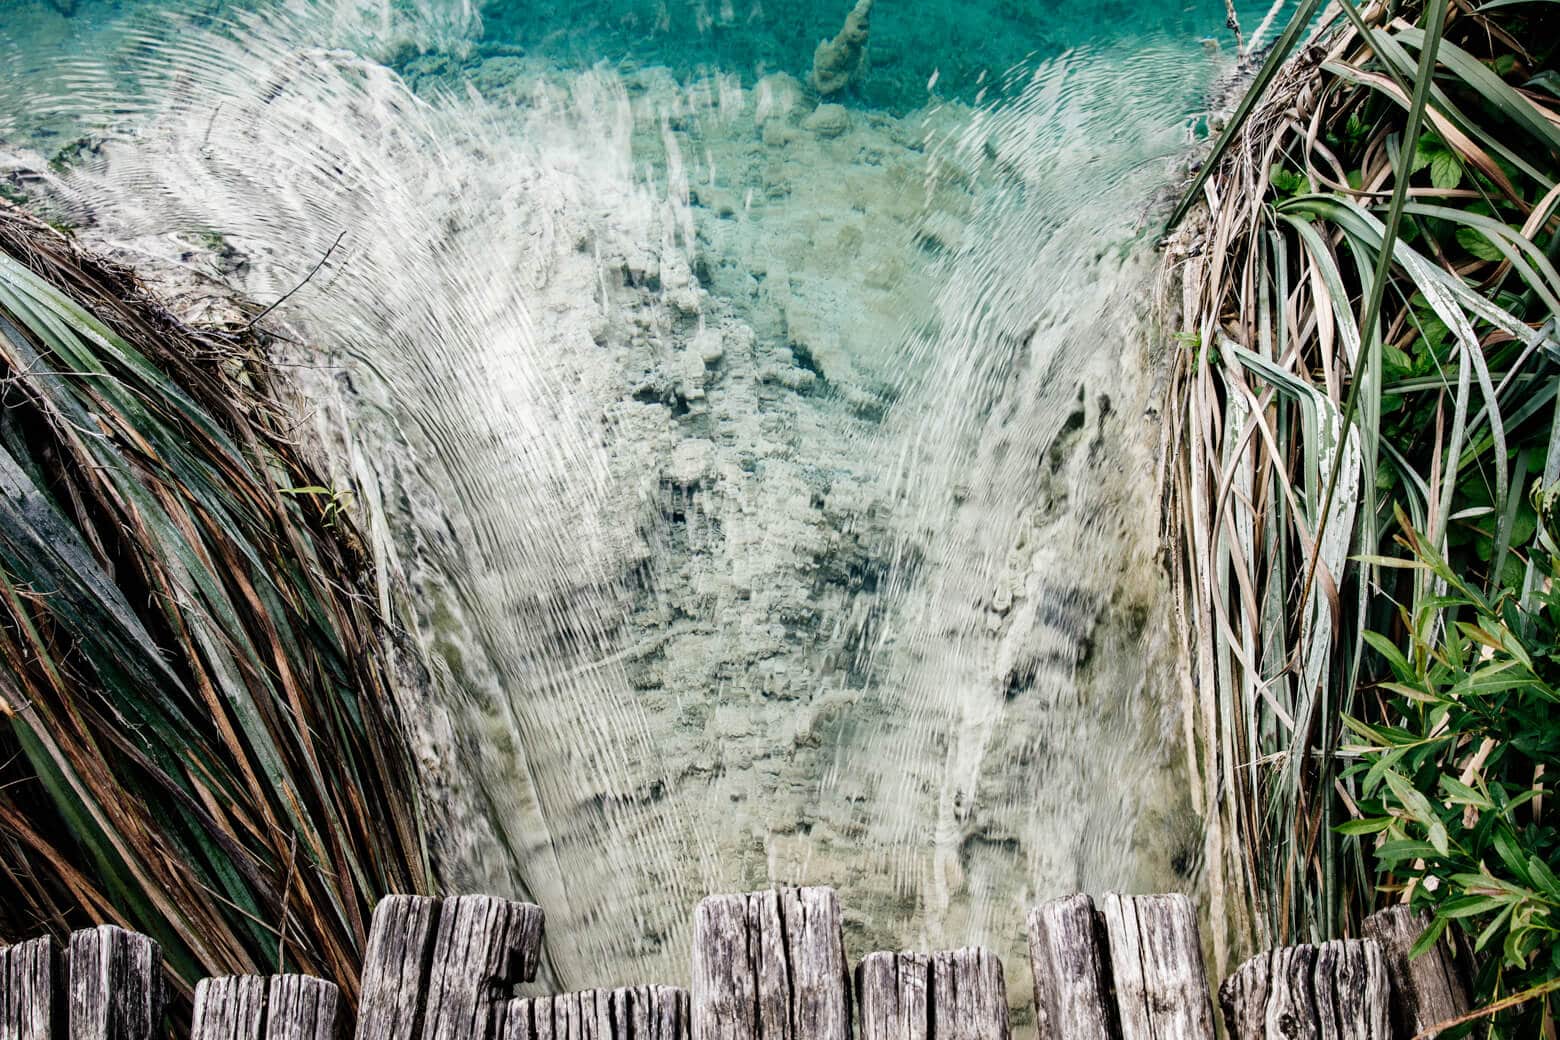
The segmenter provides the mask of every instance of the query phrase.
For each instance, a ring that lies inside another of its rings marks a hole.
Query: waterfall
[[[822,106],[787,72],[601,59],[574,65],[490,39],[518,5],[294,2],[247,14],[216,4],[169,4],[99,25],[115,57],[75,58],[32,47],[0,84],[12,166],[45,167],[26,151],[85,128],[91,135],[43,184],[51,206],[173,285],[191,271],[269,303],[295,336],[280,360],[296,371],[302,421],[372,539],[383,607],[404,629],[430,679],[409,687],[442,875],[450,887],[532,898],[548,911],[547,986],[685,980],[688,908],[702,895],[781,882],[831,884],[840,889],[852,951],[982,943],[1009,957],[1009,986],[1022,994],[1023,907],[1062,891],[1193,887],[1200,826],[1182,800],[1179,727],[1155,546],[1148,301],[1150,199],[1187,147],[1203,91],[1225,60],[1200,40],[1164,33],[1094,42],[1020,60],[956,91],[936,74],[896,107]],[[714,9],[709,26],[744,24]]]

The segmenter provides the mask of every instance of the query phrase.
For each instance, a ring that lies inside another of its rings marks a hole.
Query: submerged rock
[[[850,129],[851,123],[849,114],[843,105],[829,103],[819,105],[817,109],[807,117],[803,124],[806,129],[821,137],[828,138],[839,137]]]
[[[776,120],[789,120],[803,101],[803,89],[801,83],[785,72],[775,72],[760,78],[754,88],[755,122],[764,125]]]
[[[676,486],[689,487],[697,485],[712,473],[715,446],[707,439],[688,439],[679,442],[673,449],[666,470],[668,480]]]

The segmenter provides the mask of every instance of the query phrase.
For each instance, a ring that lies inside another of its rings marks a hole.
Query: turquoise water
[[[936,75],[942,96],[970,100],[987,84],[1020,64],[1053,57],[1071,48],[1160,39],[1230,38],[1221,28],[1226,14],[1221,0],[1190,3],[1117,0],[1046,3],[997,0],[975,3],[912,3],[884,0],[874,10],[869,47],[870,72],[851,88],[851,101],[898,114],[921,106],[928,96],[927,84]],[[812,0],[591,0],[571,4],[495,3],[482,9],[483,31],[478,54],[533,54],[564,65],[584,66],[604,61],[618,65],[663,67],[682,80],[716,69],[752,80],[777,70],[805,78],[814,46],[838,32],[850,5]]]
[[[87,239],[119,249],[197,315],[211,313],[210,282],[273,301],[321,269],[275,313],[293,328],[280,360],[296,375],[301,419],[374,546],[382,600],[431,678],[401,691],[416,722],[440,867],[451,887],[534,898],[548,911],[547,986],[685,980],[689,909],[701,895],[784,882],[835,885],[847,909],[848,951],[987,944],[1005,957],[1017,1022],[1028,1022],[1022,910],[1040,898],[1081,889],[1197,890],[1202,827],[1186,794],[1179,688],[1155,554],[1155,368],[1145,316],[1154,267],[1155,201],[1206,127],[1209,89],[1235,58],[1223,3],[877,3],[856,82],[825,99],[808,86],[816,46],[844,24],[848,3],[729,0],[565,4],[361,3],[81,2],[72,16],[23,0],[0,27],[0,175]],[[1248,39],[1270,7],[1238,5]]]

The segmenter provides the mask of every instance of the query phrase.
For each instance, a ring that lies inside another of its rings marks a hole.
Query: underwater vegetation
[[[870,29],[870,16],[874,0],[859,0],[848,15],[839,33],[831,39],[820,42],[813,55],[813,66],[808,82],[824,97],[842,92],[859,76],[865,62]]]

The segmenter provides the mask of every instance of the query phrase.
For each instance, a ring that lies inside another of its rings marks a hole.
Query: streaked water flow
[[[405,691],[421,729],[429,814],[449,885],[535,898],[547,908],[549,986],[685,979],[688,909],[701,894],[785,882],[835,884],[847,906],[850,951],[988,943],[1006,956],[1015,1001],[1024,992],[1022,907],[1060,891],[1195,886],[1199,827],[1181,793],[1176,684],[1154,554],[1152,367],[1144,317],[1151,264],[1150,201],[1201,128],[1206,91],[1231,60],[1222,2],[876,4],[868,66],[858,87],[822,107],[805,83],[816,41],[837,31],[849,5],[831,0],[432,3],[278,2],[257,11],[212,0],[82,1],[72,18],[23,0],[0,27],[0,136],[58,213],[182,285],[191,269],[268,302],[326,262],[277,312],[298,334],[283,360],[297,371],[306,425],[372,536],[384,600],[430,680]]]

